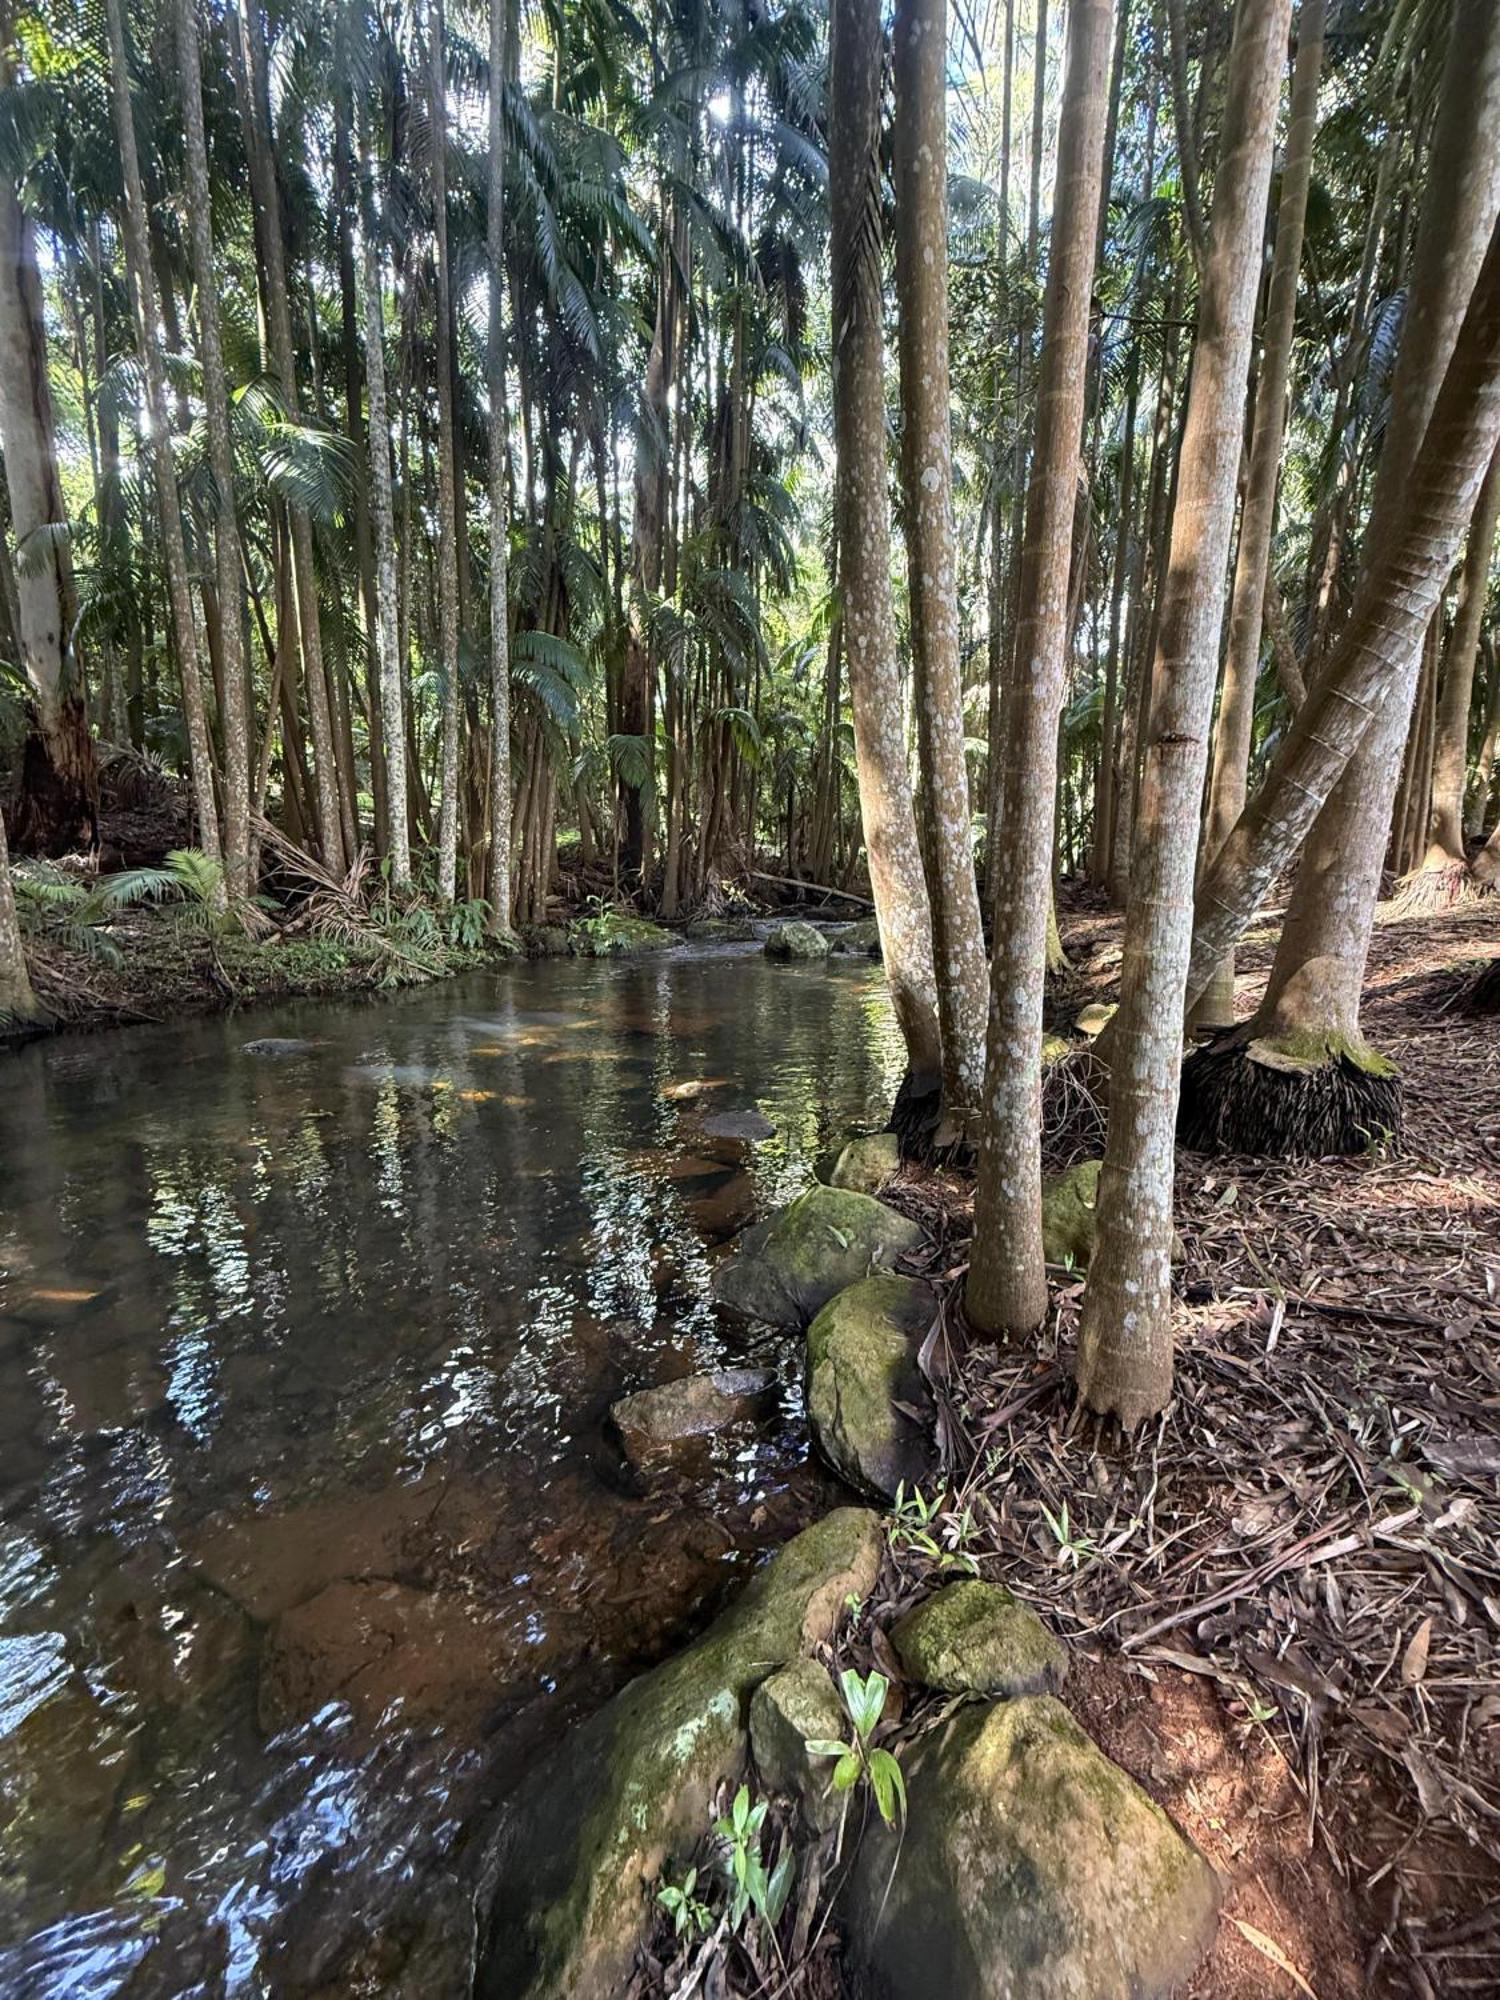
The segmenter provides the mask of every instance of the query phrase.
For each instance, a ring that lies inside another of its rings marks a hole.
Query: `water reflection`
[[[316,1008],[38,1047],[6,1061],[0,1093],[0,1991],[13,1995],[331,1993],[396,1979],[407,1948],[462,1952],[464,1838],[547,1733],[666,1646],[764,1545],[783,1538],[823,1491],[804,1459],[793,1352],[720,1321],[708,1298],[712,1256],[757,1207],[796,1193],[833,1136],[882,1117],[894,1087],[898,1050],[877,975],[863,967],[771,968],[753,954],[719,953],[624,964],[540,966],[364,1007]],[[612,1398],[672,1373],[755,1358],[777,1364],[785,1387],[768,1415],[641,1476],[624,1464],[603,1425]],[[775,1135],[753,1141],[712,1136],[707,1115],[759,1111]]]

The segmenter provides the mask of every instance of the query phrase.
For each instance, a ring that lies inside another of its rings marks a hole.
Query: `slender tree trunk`
[[[438,441],[439,670],[441,683],[441,785],[439,815],[437,893],[440,902],[452,903],[456,888],[460,644],[457,530],[457,460],[452,341],[452,294],[447,221],[446,147],[447,143],[446,78],[442,0],[428,0],[428,95],[432,201],[437,277],[436,322]]]
[[[204,123],[200,52],[196,0],[178,0],[178,35],[186,147],[188,215],[197,290],[205,408],[214,485],[216,575],[221,624],[223,698],[220,718],[224,747],[224,850],[226,883],[231,899],[250,893],[249,689],[243,609],[243,560],[234,490],[234,464],[213,241],[211,195]]]
[[[0,1026],[13,1019],[32,1019],[39,1011],[30,981],[21,939],[3,819],[0,815]]]
[[[1486,476],[1470,530],[1460,585],[1457,610],[1444,664],[1434,740],[1432,813],[1425,870],[1467,872],[1464,825],[1469,720],[1481,628],[1487,608],[1489,573],[1500,516],[1500,459],[1497,455]]]
[[[1415,468],[1477,284],[1500,207],[1500,23],[1500,12],[1481,0],[1459,0],[1453,15],[1407,308],[1391,392],[1391,406],[1366,535],[1367,547],[1384,552],[1385,520],[1419,482]],[[1420,628],[1387,655],[1391,691],[1377,708],[1307,840],[1255,1032],[1258,1040],[1323,1039],[1331,1049],[1360,1056],[1359,1007],[1369,936],[1419,675],[1422,643],[1437,596]],[[1467,529],[1477,498],[1478,480],[1459,489],[1468,497],[1458,535]],[[1482,478],[1494,449],[1493,436],[1479,464]],[[1467,466],[1475,439],[1453,463]],[[1458,536],[1446,548],[1451,565]]]
[[[106,0],[115,117],[125,195],[123,222],[137,344],[145,382],[153,465],[160,512],[174,635],[178,654],[199,847],[216,864],[222,857],[213,773],[181,506],[176,481],[161,332],[150,255],[146,206],[137,153],[123,18],[124,0]],[[216,901],[224,902],[224,883],[220,881]]]
[[[901,683],[890,590],[889,500],[886,474],[880,246],[880,108],[884,42],[878,0],[833,0],[830,90],[830,188],[837,522],[845,649],[854,718],[856,761],[867,855],[887,974],[916,1089],[934,1090],[940,1085],[941,1059],[928,901],[917,837],[902,718]]]
[[[952,473],[947,270],[948,241],[946,88],[947,0],[898,0],[894,22],[896,229],[905,514],[918,739],[927,831],[928,880],[943,1056],[944,1095],[951,1114],[961,1117],[978,1108],[983,1083],[987,972],[975,872],[965,751]]]
[[[1468,838],[1477,841],[1483,837],[1487,825],[1491,783],[1500,746],[1500,664],[1493,641],[1488,633],[1481,633],[1480,645],[1486,668],[1486,695],[1481,741],[1466,816],[1465,831]]]
[[[13,824],[17,849],[51,855],[98,844],[98,780],[81,673],[73,647],[74,590],[56,448],[45,329],[33,231],[8,174],[0,174],[0,435],[15,543],[15,631],[27,690],[27,730],[20,795]],[[10,47],[9,8],[0,12],[0,38]],[[10,84],[9,66],[0,53],[0,85]]]
[[[1099,1187],[1099,1232],[1084,1303],[1077,1367],[1081,1394],[1092,1409],[1117,1416],[1128,1430],[1166,1405],[1171,1389],[1170,1265],[1175,1127],[1197,834],[1243,432],[1244,407],[1280,86],[1290,23],[1290,0],[1239,0],[1229,61],[1227,102],[1198,322],[1145,751],[1131,895],[1126,918],[1105,1157]]]
[[[1087,376],[1089,323],[1111,45],[1111,0],[1076,0],[1071,15],[1057,166],[1057,190],[1039,366],[1035,446],[1029,483],[1015,656],[1005,690],[1001,784],[985,1093],[979,1136],[973,1251],[966,1296],[967,1316],[977,1329],[992,1336],[1030,1331],[1047,1310],[1041,1208],[1041,1048],[1056,809],[1058,728],[1066,681],[1073,542]]]
[[[489,202],[487,224],[489,322],[487,362],[490,409],[490,612],[491,750],[489,784],[490,853],[488,885],[491,935],[502,938],[510,936],[512,895],[509,832],[511,820],[511,780],[508,549],[509,526],[509,447],[504,322],[506,279],[504,247],[504,90],[507,56],[507,0],[490,0]]]
[[[1284,434],[1297,294],[1322,65],[1326,0],[1303,0],[1298,19],[1298,43],[1264,333],[1264,350],[1257,387],[1248,480],[1241,520],[1230,612],[1229,639],[1219,703],[1202,859],[1209,862],[1239,817],[1246,801],[1265,600]],[[1231,957],[1221,965],[1194,1015],[1198,1026],[1232,1026],[1234,1018],[1235,972]]]
[[[273,368],[286,412],[295,418],[299,410],[284,223],[272,149],[264,31],[257,0],[239,0],[243,8],[236,80],[241,92],[242,121],[254,204],[259,213],[258,238],[264,263],[262,291]],[[289,507],[298,632],[314,756],[318,839],[325,865],[337,871],[353,859],[345,850],[332,709],[322,647],[319,593],[311,519],[304,509]],[[294,656],[290,656],[284,686],[292,693],[296,683]]]
[[[1250,924],[1279,873],[1297,851],[1349,764],[1372,720],[1396,697],[1400,678],[1421,645],[1476,507],[1478,491],[1500,438],[1500,232],[1496,228],[1417,458],[1408,478],[1390,483],[1365,536],[1370,550],[1353,608],[1337,645],[1298,713],[1265,779],[1199,885],[1188,988],[1189,1005],[1202,993],[1214,966]],[[1351,921],[1361,939],[1351,983],[1358,989],[1369,928],[1363,891],[1350,895],[1351,852],[1322,845],[1320,860],[1305,856],[1297,886],[1321,868],[1328,875],[1324,894],[1336,895],[1340,928],[1348,936]],[[1389,813],[1378,829],[1372,879],[1377,884]]]

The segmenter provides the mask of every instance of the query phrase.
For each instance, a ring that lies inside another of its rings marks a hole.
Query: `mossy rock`
[[[717,1785],[739,1780],[747,1758],[746,1711],[753,1691],[770,1673],[832,1639],[850,1595],[867,1596],[878,1575],[883,1543],[878,1517],[863,1508],[837,1510],[788,1543],[699,1642],[634,1682],[566,1737],[524,1780],[508,1808],[483,1874],[494,1886],[476,2000],[612,2000],[626,1979],[651,1911],[654,1888],[666,1863],[686,1858],[708,1828]]]
[[[795,1801],[809,1827],[818,1830],[829,1828],[838,1817],[841,1801],[830,1789],[832,1766],[826,1759],[809,1756],[808,1741],[845,1739],[848,1734],[848,1717],[827,1670],[816,1660],[799,1657],[762,1682],[752,1698],[749,1713],[750,1748],[763,1791]]]
[[[832,1187],[875,1196],[895,1175],[901,1165],[899,1139],[893,1131],[854,1137],[821,1158],[816,1169],[819,1180]]]
[[[1124,1772],[1103,1755],[1060,1702],[1044,1694],[997,1704],[964,1705],[919,1745],[906,1770],[909,1812],[903,1841],[873,1819],[858,1852],[842,1905],[856,1989],[869,2000],[911,2000],[919,1994],[958,2000],[1149,2000],[1176,1992],[1190,1978],[1214,1936],[1220,1888],[1211,1866]]]
[[[826,936],[811,924],[798,921],[778,923],[767,935],[764,946],[765,955],[773,959],[788,961],[805,961],[820,960],[828,956],[829,946]]]
[[[880,958],[882,951],[878,922],[872,917],[841,928],[833,938],[831,948],[835,953]]]
[[[1085,1006],[1076,1017],[1075,1025],[1078,1031],[1092,1041],[1099,1036],[1117,1011],[1117,1003],[1095,1003]]]
[[[557,925],[540,925],[528,929],[521,934],[526,953],[533,958],[553,958],[569,956],[571,948],[570,932],[564,927]]]
[[[890,1639],[905,1673],[915,1683],[946,1693],[1009,1697],[1060,1692],[1068,1666],[1064,1647],[1031,1610],[1017,1601],[1009,1590],[973,1578],[948,1584],[923,1602],[891,1629]]]
[[[586,958],[613,958],[653,952],[672,946],[677,942],[674,933],[643,918],[629,916],[611,915],[605,928],[594,929],[583,924],[575,925],[569,934],[574,955]]]
[[[919,1247],[924,1238],[920,1226],[869,1196],[818,1184],[767,1220],[746,1231],[737,1253],[714,1273],[717,1298],[750,1318],[781,1326],[804,1327],[834,1295]]]
[[[1077,1270],[1087,1269],[1097,1238],[1097,1201],[1101,1161],[1089,1159],[1044,1183],[1042,1196],[1044,1256],[1049,1263],[1070,1265]]]
[[[898,1404],[930,1411],[930,1397],[918,1365],[918,1351],[936,1313],[936,1296],[923,1281],[884,1273],[864,1279],[834,1296],[815,1317],[807,1334],[807,1403],[809,1424],[820,1452],[855,1490],[883,1500],[894,1498],[899,1486],[918,1487],[934,1470],[935,1452],[930,1429],[913,1421]]]
[[[707,943],[736,943],[753,941],[760,935],[756,921],[749,917],[701,917],[689,920],[683,928],[683,934],[689,941]]]

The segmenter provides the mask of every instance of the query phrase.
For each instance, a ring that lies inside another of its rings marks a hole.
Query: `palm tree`
[[[30,1019],[38,1011],[27,968],[20,932],[3,820],[0,815],[0,1026],[12,1019]]]

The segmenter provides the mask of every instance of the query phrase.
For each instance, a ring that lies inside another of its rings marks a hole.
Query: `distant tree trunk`
[[[1132,884],[1123,944],[1121,998],[1115,1019],[1107,1142],[1099,1190],[1099,1231],[1084,1302],[1076,1369],[1086,1405],[1132,1429],[1167,1404],[1171,1390],[1170,1260],[1176,1115],[1196,844],[1243,433],[1244,408],[1281,78],[1290,22],[1290,0],[1239,0],[1230,54],[1225,120],[1214,194],[1146,739]]]
[[[489,786],[490,849],[488,887],[491,935],[501,938],[510,936],[512,901],[510,831],[512,809],[511,780],[508,547],[509,525],[509,447],[504,326],[506,275],[504,248],[504,182],[505,160],[504,90],[507,59],[507,0],[490,0],[489,180],[487,230],[489,320],[487,362],[490,415],[489,491],[491,735]]]
[[[1466,838],[1476,841],[1482,839],[1487,826],[1491,784],[1500,745],[1500,665],[1491,635],[1481,633],[1480,646],[1486,665],[1486,697],[1481,740],[1465,822]]]
[[[30,981],[21,939],[3,820],[0,815],[0,1026],[10,1019],[31,1019],[39,1011]]]
[[[946,87],[947,65],[947,0],[897,0],[894,24],[896,239],[905,514],[918,742],[927,831],[926,855],[943,1056],[944,1095],[950,1115],[961,1117],[978,1109],[983,1082],[987,971],[975,874],[966,760],[952,484],[947,266],[948,242]]]
[[[1367,556],[1354,605],[1336,647],[1293,721],[1266,777],[1199,885],[1187,997],[1190,1004],[1202,993],[1216,964],[1252,921],[1281,870],[1296,854],[1372,722],[1395,696],[1398,680],[1426,634],[1475,509],[1479,488],[1500,438],[1500,235],[1496,230],[1410,477],[1393,484],[1366,532]],[[1349,856],[1330,849],[1326,861],[1341,899],[1348,885]],[[1381,824],[1375,849],[1377,878],[1387,827]]]
[[[259,13],[260,0],[241,0],[241,33],[236,70],[253,201],[258,212],[257,242],[263,261],[262,293],[274,372],[286,412],[296,419],[299,409],[284,224],[273,152],[264,29]],[[325,865],[337,872],[354,858],[345,851],[343,803],[340,796],[332,708],[322,646],[319,590],[311,519],[303,508],[289,507],[296,613],[314,761],[317,838]],[[296,651],[289,648],[284,687],[295,703]],[[278,644],[286,642],[278,625]]]
[[[1444,574],[1426,600],[1427,616],[1415,630],[1387,614],[1386,694],[1315,820],[1302,855],[1265,995],[1249,1028],[1245,1059],[1236,1068],[1200,1062],[1186,1081],[1189,1128],[1199,1139],[1247,1140],[1254,1151],[1350,1151],[1364,1144],[1376,1126],[1399,1127],[1399,1080],[1365,1043],[1358,1023],[1365,962],[1428,626],[1496,444],[1494,433],[1472,419],[1470,432],[1452,453],[1439,496],[1450,509],[1428,557],[1444,554]],[[1365,546],[1386,558],[1392,520],[1432,490],[1421,464],[1446,413],[1442,407],[1477,311],[1482,322],[1495,254],[1500,197],[1500,12],[1479,0],[1461,0],[1454,10],[1391,403]],[[1294,736],[1325,693],[1321,681],[1298,718]],[[1405,611],[1427,578],[1407,576]],[[1454,498],[1462,509],[1456,534],[1449,534]]]
[[[871,885],[894,1009],[906,1043],[913,1089],[934,1091],[940,1086],[941,1056],[928,901],[917,838],[907,761],[890,584],[889,500],[886,473],[880,245],[880,109],[884,44],[878,0],[832,0],[829,140],[836,499],[845,651],[854,717],[856,764]]]
[[[1059,721],[1066,679],[1073,542],[1087,376],[1088,336],[1111,45],[1111,0],[1077,0],[1072,10],[1059,139],[1056,199],[1037,389],[1035,445],[1029,482],[1015,653],[1005,690],[1002,724],[1004,742],[994,892],[995,923],[983,1112],[979,1129],[973,1252],[966,1293],[966,1314],[979,1331],[996,1336],[1031,1331],[1047,1310],[1041,1210],[1041,1073],[1042,1019],[1051,908]]]
[[[137,153],[123,18],[124,0],[106,0],[115,117],[125,194],[123,222],[137,344],[145,383],[151,447],[182,692],[199,846],[212,862],[222,859],[214,780],[181,505],[176,480],[161,331],[150,254],[146,204]],[[224,885],[221,880],[216,900],[224,902]]]
[[[249,689],[243,611],[243,560],[234,489],[234,464],[213,240],[211,195],[204,125],[197,0],[178,0],[178,39],[186,147],[188,219],[197,291],[205,409],[214,484],[217,592],[222,624],[222,730],[224,746],[224,847],[226,884],[231,898],[250,893]]]
[[[1486,476],[1469,533],[1455,618],[1444,662],[1436,722],[1432,777],[1432,811],[1423,873],[1446,875],[1455,889],[1467,873],[1464,822],[1469,723],[1480,634],[1487,606],[1489,573],[1500,516],[1500,459],[1497,455]]]
[[[1229,638],[1213,745],[1212,773],[1202,859],[1210,862],[1243,809],[1246,800],[1266,591],[1284,433],[1297,293],[1323,55],[1326,0],[1303,0],[1298,19],[1298,45],[1264,331],[1264,350],[1257,385],[1248,481],[1242,512],[1230,612]],[[1235,971],[1232,956],[1218,969],[1194,1016],[1199,1026],[1226,1027],[1234,1022]]]
[[[16,637],[27,688],[27,730],[20,794],[12,827],[18,851],[55,855],[98,843],[98,780],[80,670],[73,648],[74,590],[56,448],[41,294],[33,233],[8,174],[0,174],[0,434],[16,549],[15,592]],[[9,46],[8,8],[0,14],[0,30]],[[9,84],[9,67],[0,56],[0,85]]]
[[[439,668],[441,683],[441,764],[437,878],[438,900],[450,904],[456,892],[460,640],[457,529],[457,458],[452,345],[452,293],[447,224],[446,148],[447,144],[446,89],[442,0],[428,0],[428,97],[431,186],[437,281],[435,341],[437,360],[438,455]]]

